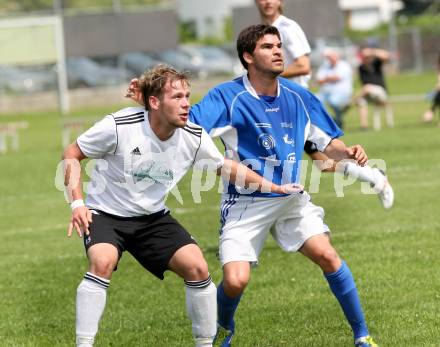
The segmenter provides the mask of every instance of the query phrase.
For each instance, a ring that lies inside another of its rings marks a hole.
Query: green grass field
[[[361,194],[359,182],[346,189],[344,198],[335,198],[332,175],[322,177],[319,194],[312,194],[314,202],[326,209],[326,221],[332,230],[333,244],[349,264],[356,279],[371,332],[381,346],[440,346],[440,258],[438,252],[440,244],[440,221],[437,214],[440,203],[440,128],[435,124],[420,124],[420,117],[428,102],[407,102],[395,104],[396,128],[379,131],[359,132],[355,109],[346,115],[347,127],[344,139],[347,144],[362,143],[371,157],[386,160],[389,176],[396,193],[395,208],[384,212],[375,196]],[[67,240],[66,233],[70,212],[61,193],[54,188],[55,170],[61,155],[60,118],[54,113],[1,116],[0,122],[28,120],[30,128],[21,132],[21,149],[0,156],[0,234],[0,346],[74,346],[75,302],[76,288],[87,266],[82,243],[76,236]],[[351,332],[319,269],[300,255],[283,253],[269,238],[237,313],[237,331],[234,346],[270,347],[287,346],[319,346],[340,347],[352,345]],[[113,278],[108,294],[107,307],[101,324],[96,346],[192,346],[190,323],[185,314],[183,282],[170,272],[163,283],[142,269],[129,254],[125,254]],[[205,252],[215,283],[221,279],[221,271],[216,256],[218,228],[218,194],[213,190],[202,194],[202,204],[193,203],[190,192],[190,176],[179,185],[184,201],[184,206],[169,198],[169,206],[176,209],[174,215],[192,232]],[[433,76],[418,77],[407,75],[390,79],[391,91],[406,93],[425,93],[435,82]],[[98,117],[118,107],[104,107],[99,110],[81,110],[75,116]]]

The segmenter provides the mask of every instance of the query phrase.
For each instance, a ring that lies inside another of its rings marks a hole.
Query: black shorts
[[[149,215],[137,217],[121,217],[108,214],[101,211],[94,211],[92,218],[92,222],[89,228],[90,232],[89,236],[84,237],[84,244],[87,251],[92,245],[100,243],[108,243],[113,245],[117,248],[120,258],[125,250],[132,254],[137,261],[146,269],[160,279],[164,278],[163,274],[168,268],[169,261],[177,250],[182,247],[189,244],[197,244],[188,232],[170,215],[168,211],[162,211]]]
[[[440,91],[437,91],[434,96],[431,109],[433,110],[431,111],[435,111],[436,109],[436,108],[440,107]]]

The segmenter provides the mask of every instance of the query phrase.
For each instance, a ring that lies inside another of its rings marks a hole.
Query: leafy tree
[[[439,2],[435,0],[401,0],[404,4],[404,8],[400,11],[400,14],[411,16],[422,14],[436,2]]]

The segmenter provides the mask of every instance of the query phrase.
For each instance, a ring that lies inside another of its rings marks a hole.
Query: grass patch
[[[440,242],[440,220],[435,217],[440,204],[439,155],[440,142],[439,127],[419,123],[420,116],[427,106],[426,102],[404,102],[395,105],[396,128],[376,132],[359,132],[357,112],[353,109],[346,115],[347,127],[344,141],[349,144],[360,143],[366,147],[370,157],[386,159],[390,179],[395,189],[397,203],[391,211],[383,211],[375,196],[361,194],[359,183],[347,188],[344,198],[335,198],[332,175],[323,176],[319,194],[313,194],[313,201],[326,209],[326,221],[333,231],[333,243],[349,264],[355,276],[371,331],[381,346],[438,346],[440,339],[438,326],[440,293],[438,246]],[[81,241],[74,236],[70,241],[65,235],[70,212],[61,193],[54,188],[54,173],[62,151],[59,117],[56,113],[2,116],[1,121],[22,119],[30,123],[30,128],[21,133],[21,149],[0,156],[0,230],[2,237],[0,248],[0,346],[72,346],[74,339],[74,308],[76,288],[87,266]],[[318,268],[299,255],[285,254],[269,239],[237,313],[236,346],[268,347],[289,346],[352,346],[351,331]],[[185,314],[183,282],[170,272],[162,283],[141,268],[130,255],[125,254],[112,280],[106,308],[96,346],[192,346],[190,323]],[[219,215],[217,209],[219,195],[213,190],[202,194],[202,204],[194,204],[189,191],[191,176],[187,176],[179,186],[184,200],[183,206],[171,198],[168,203],[175,215],[193,234],[205,252],[214,281],[220,281],[221,271],[216,256]],[[430,76],[418,78],[413,75],[390,78],[390,89],[396,91],[405,84],[418,93],[425,92]],[[116,107],[106,107],[101,109],[84,110],[75,114],[100,117]]]

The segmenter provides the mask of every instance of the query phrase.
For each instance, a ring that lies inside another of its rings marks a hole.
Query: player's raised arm
[[[385,62],[390,60],[391,58],[391,54],[387,51],[383,49],[375,48],[371,48],[367,47],[362,50],[362,54],[367,57],[372,57],[377,58]]]
[[[139,86],[139,78],[135,78],[131,80],[126,92],[125,97],[131,99],[140,105],[144,106],[145,105],[140,87]]]
[[[75,142],[66,147],[63,154],[63,159],[65,167],[64,183],[68,198],[71,203],[72,214],[68,229],[68,236],[70,237],[74,227],[81,238],[84,231],[87,236],[89,233],[89,224],[92,220],[92,215],[89,209],[84,205],[81,178],[81,166],[80,161],[86,158],[76,142]]]
[[[217,174],[228,180],[228,181],[264,192],[270,192],[278,194],[291,194],[303,191],[304,187],[298,184],[291,184],[279,185],[267,180],[252,170],[242,164],[230,159],[225,159],[222,167],[217,170]]]

